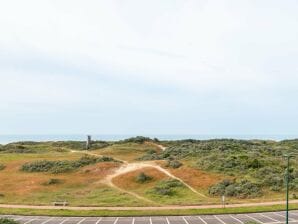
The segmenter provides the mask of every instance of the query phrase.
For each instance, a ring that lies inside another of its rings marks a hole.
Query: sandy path
[[[198,195],[205,198],[207,197],[205,195],[200,193],[197,191],[192,187],[186,183],[181,179],[175,176],[165,169],[161,167],[154,162],[150,161],[141,161],[143,162],[130,163],[124,164],[120,167],[115,170],[114,171],[113,173],[109,175],[103,180],[101,182],[109,185],[115,187],[115,186],[112,181],[113,179],[114,178],[120,175],[130,172],[147,167],[154,168],[167,175],[168,176],[181,182],[193,192]]]
[[[157,144],[155,145],[163,151],[167,150],[166,149],[166,147],[162,145]]]
[[[71,153],[75,153],[86,154],[93,156],[99,157],[103,157],[103,155],[95,153],[92,152],[87,150],[81,151],[74,150],[70,150]],[[116,160],[121,162],[125,164],[128,164],[128,162],[117,158],[115,158]]]
[[[150,143],[152,145],[156,146],[158,148],[163,151],[165,151],[167,147],[164,146],[156,143],[154,142],[147,142]]]
[[[58,209],[77,210],[112,210],[116,211],[125,210],[166,210],[179,209],[177,210],[186,209],[201,209],[218,208],[222,208],[222,205],[217,204],[215,205],[210,205],[178,206],[180,205],[174,206],[168,206],[156,207],[152,206],[148,207],[82,207],[64,206],[66,207],[60,206],[49,206],[27,205],[18,205],[4,204],[0,204],[0,208],[15,208],[36,209],[55,209],[60,210]],[[249,207],[264,206],[281,205],[285,204],[285,201],[275,201],[273,202],[252,203],[236,204],[228,204],[224,207],[229,208]],[[298,204],[298,200],[292,200],[288,202],[291,204]]]
[[[102,180],[99,181],[99,183],[102,183],[114,188],[120,191],[131,195],[139,199],[147,202],[156,204],[156,203],[150,200],[135,193],[121,188],[115,185],[112,180],[116,177],[129,172],[148,167],[154,168],[167,175],[167,176],[177,180],[181,182],[182,183],[193,192],[201,197],[208,198],[204,194],[200,193],[184,181],[178,177],[177,177],[171,173],[167,170],[156,164],[155,162],[151,161],[143,161],[132,163],[128,163],[127,161],[119,160],[123,162],[122,166],[121,166],[114,170],[112,174],[108,175]],[[89,151],[79,151],[71,150],[72,153],[83,153],[95,156],[101,156],[100,154],[96,154]],[[165,147],[155,144],[163,150],[165,150]]]

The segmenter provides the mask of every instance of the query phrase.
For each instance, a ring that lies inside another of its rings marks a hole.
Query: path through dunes
[[[127,161],[119,160],[124,163],[123,164],[112,171],[112,173],[108,175],[103,179],[98,182],[102,183],[114,188],[120,191],[131,195],[141,200],[152,203],[156,204],[156,203],[146,198],[135,193],[121,188],[113,183],[113,179],[121,175],[134,171],[145,168],[152,168],[156,169],[164,174],[169,177],[177,180],[184,184],[187,188],[193,192],[201,197],[207,198],[207,196],[201,193],[200,193],[191,186],[185,182],[185,181],[169,172],[169,171],[163,168],[157,164],[153,161],[143,161],[128,163]],[[99,154],[93,153],[89,151],[76,151],[72,150],[71,152],[76,153],[84,153],[95,156],[102,156]],[[159,149],[165,150],[165,147],[158,145]],[[120,159],[116,158],[114,158],[118,160]]]
[[[115,169],[113,173],[107,176],[106,177],[102,182],[107,184],[111,186],[115,186],[112,181],[114,178],[123,174],[137,170],[144,168],[151,167],[149,168],[154,168],[167,175],[167,176],[177,180],[181,182],[182,183],[193,192],[198,195],[205,198],[207,197],[205,195],[200,193],[197,191],[192,187],[186,183],[181,179],[180,178],[175,176],[165,169],[161,167],[154,162],[148,161],[141,161],[143,162],[139,162],[123,164],[122,166]]]

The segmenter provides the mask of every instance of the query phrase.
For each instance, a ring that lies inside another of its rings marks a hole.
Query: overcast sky
[[[75,0],[23,1],[10,0],[0,2],[0,134],[83,134],[87,133],[108,134],[298,134],[298,2],[294,0],[161,0],[95,0],[79,1]]]

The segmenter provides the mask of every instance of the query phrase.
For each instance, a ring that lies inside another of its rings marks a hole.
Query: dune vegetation
[[[219,204],[221,195],[225,195],[228,203],[258,202],[283,200],[285,188],[285,162],[283,155],[290,152],[298,152],[298,140],[275,141],[222,139],[198,141],[199,140],[161,141],[144,137],[136,137],[115,142],[93,141],[90,149],[85,151],[85,143],[78,141],[36,142],[17,142],[4,145],[0,145],[0,204],[11,204],[51,205],[55,201],[66,201],[72,206],[150,206]],[[297,158],[292,158],[290,171],[290,199],[296,199],[298,194],[298,165]]]

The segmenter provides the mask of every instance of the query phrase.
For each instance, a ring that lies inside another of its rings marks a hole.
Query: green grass
[[[114,157],[116,159],[120,159],[128,161],[135,161],[145,153],[151,150],[157,150],[156,146],[153,146],[149,144],[126,143],[125,143],[121,143],[123,144],[115,144],[110,146],[103,149],[97,150],[93,152],[99,152],[100,154]]]
[[[18,224],[20,223],[12,219],[6,218],[0,218],[0,224]]]
[[[101,186],[97,188],[90,188],[83,186],[74,185],[66,188],[60,188],[54,191],[52,187],[46,190],[41,190],[26,194],[26,197],[16,197],[13,195],[7,194],[6,193],[4,197],[0,197],[0,203],[11,204],[18,204],[41,205],[50,205],[54,201],[67,201],[70,206],[125,206],[129,205],[134,206],[148,206],[148,203],[142,201],[128,194],[120,192],[112,188]],[[53,186],[54,188],[57,186]]]
[[[153,201],[159,202],[161,204],[179,205],[194,204],[198,204],[202,202],[202,198],[194,193],[180,182],[176,180],[170,179],[166,179],[161,181],[160,181],[152,188],[146,191],[146,196]]]
[[[77,210],[59,209],[52,210],[46,209],[20,209],[0,208],[0,214],[21,215],[31,215],[62,216],[109,216],[157,216],[166,215],[170,216],[183,215],[198,215],[221,214],[234,214],[245,213],[262,212],[279,211],[284,210],[284,205],[275,205],[273,206],[265,206],[251,207],[229,208],[225,208],[203,209],[186,209],[156,210],[125,210],[121,211],[107,210],[83,210],[75,211]],[[293,204],[289,206],[291,210],[298,210],[298,204]]]

